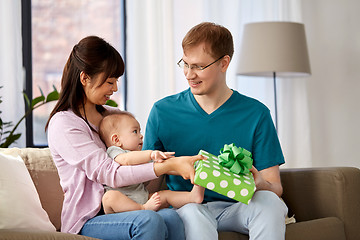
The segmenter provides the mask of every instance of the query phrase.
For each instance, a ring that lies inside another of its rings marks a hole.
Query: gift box
[[[235,166],[231,159],[232,163],[230,168],[223,165],[230,165],[228,164],[219,164],[223,159],[223,154],[218,157],[203,150],[200,150],[199,155],[207,156],[207,159],[198,161],[195,164],[195,176],[194,180],[195,184],[199,185],[240,202],[247,204],[249,204],[254,193],[256,189],[254,179],[252,173],[247,170],[249,169],[244,168],[238,173],[229,170],[235,168],[239,169],[240,168]],[[245,152],[241,153],[243,159],[247,157],[249,158],[248,152],[244,148]],[[251,163],[250,169],[252,165],[252,158]]]

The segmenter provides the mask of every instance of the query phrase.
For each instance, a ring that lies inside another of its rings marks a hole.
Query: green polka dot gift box
[[[249,204],[254,193],[256,188],[253,176],[251,172],[249,172],[248,168],[251,168],[252,164],[252,160],[248,155],[247,157],[244,153],[240,153],[240,157],[244,158],[251,159],[251,164],[246,170],[246,167],[242,167],[241,164],[232,164],[237,161],[230,160],[230,165],[222,163],[223,158],[222,154],[217,157],[203,150],[200,150],[199,155],[207,156],[207,159],[198,161],[195,164],[195,176],[194,180],[195,184],[199,185],[240,202],[247,204]],[[243,169],[240,171],[233,171],[234,167],[236,169]],[[247,152],[245,153],[250,153],[246,150],[241,148],[239,149]]]

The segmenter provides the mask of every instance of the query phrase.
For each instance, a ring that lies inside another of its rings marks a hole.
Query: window
[[[74,45],[78,43],[81,38],[91,35],[96,35],[103,38],[115,47],[120,53],[125,60],[124,55],[125,49],[124,45],[125,41],[124,36],[125,22],[124,20],[125,0],[109,0],[105,1],[91,0],[32,0],[30,4],[23,0],[23,15],[27,11],[30,16],[30,22],[23,19],[23,25],[27,26],[30,30],[27,37],[31,42],[29,55],[30,61],[26,67],[27,75],[27,90],[29,96],[36,97],[41,95],[40,87],[45,96],[52,91],[54,85],[60,92],[60,84],[63,68]],[[27,119],[26,127],[27,131],[27,146],[47,146],[47,138],[44,129],[50,113],[56,103],[48,103],[34,111],[31,119]],[[125,77],[120,77],[118,87],[119,89],[117,93],[113,95],[112,99],[118,103],[121,109],[125,109]],[[31,71],[28,75],[29,67]]]

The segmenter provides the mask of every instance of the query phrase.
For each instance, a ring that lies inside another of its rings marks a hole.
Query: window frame
[[[33,99],[33,93],[32,89],[33,87],[32,64],[32,7],[32,0],[21,0],[21,5],[22,41],[22,48],[23,64],[25,81],[24,88],[24,93],[31,99]],[[47,145],[34,145],[33,122],[33,116],[32,111],[25,119],[25,133],[26,147],[37,147],[41,148],[48,147]],[[123,59],[126,64],[126,25],[127,27],[126,18],[126,0],[121,0],[122,8],[122,12],[123,20],[122,18],[123,30],[122,34],[123,38]],[[126,67],[125,63],[125,72],[123,76],[122,75],[123,80],[124,108],[127,109],[127,84]],[[28,109],[28,107],[25,103],[25,113]]]

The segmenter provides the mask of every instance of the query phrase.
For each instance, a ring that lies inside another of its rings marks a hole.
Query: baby
[[[142,152],[143,136],[140,132],[140,125],[131,113],[123,111],[106,116],[100,123],[99,132],[101,138],[107,146],[107,152],[111,158],[115,159],[121,165],[136,165],[150,162],[152,160],[156,162],[162,162],[169,158],[174,156],[175,152],[166,152],[147,150]],[[195,184],[191,192],[183,191],[184,192],[165,190],[150,194],[143,183],[128,186],[115,189],[105,186],[105,193],[102,200],[103,207],[106,214],[129,211],[140,210],[152,210],[156,211],[162,208],[168,207],[170,205],[175,208],[179,208],[188,203],[202,203],[204,195],[204,188]]]

